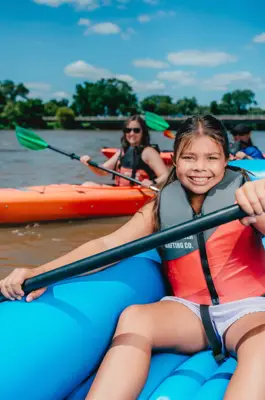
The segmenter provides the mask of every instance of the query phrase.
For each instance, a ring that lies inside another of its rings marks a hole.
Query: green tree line
[[[255,98],[255,93],[250,89],[232,91],[224,94],[220,102],[213,101],[208,105],[200,105],[195,97],[185,97],[174,101],[171,96],[163,95],[151,95],[140,101],[128,83],[117,79],[101,79],[96,82],[85,82],[76,85],[72,99],[50,100],[46,102],[39,98],[31,98],[29,89],[22,83],[17,84],[10,80],[0,81],[0,128],[13,128],[15,124],[36,128],[54,127],[57,123],[57,127],[71,128],[75,126],[75,116],[117,116],[122,115],[127,116],[144,111],[150,111],[165,116],[178,116],[209,113],[216,115],[259,114],[265,114],[265,110],[258,107]],[[42,117],[56,117],[56,122],[50,124]]]

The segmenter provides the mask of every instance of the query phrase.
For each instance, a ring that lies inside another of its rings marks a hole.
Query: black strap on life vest
[[[133,158],[133,165],[131,177],[134,179],[136,178],[136,173],[139,167],[142,157],[142,153],[144,149],[143,147],[136,147],[135,149],[134,147]]]
[[[220,338],[217,334],[213,326],[209,311],[209,306],[207,305],[200,305],[200,312],[202,321],[208,341],[212,349],[212,354],[218,365],[221,365],[228,357],[228,355],[226,351],[224,354],[222,347],[222,343]]]
[[[135,179],[136,177],[137,170],[141,169],[145,171],[149,177],[149,179],[153,181],[153,183],[156,177],[155,173],[153,171],[142,159],[142,153],[144,149],[144,147],[143,146],[139,146],[134,149],[133,156],[133,164],[131,177]],[[119,156],[117,161],[114,167],[114,170],[118,170],[120,167],[122,163],[122,159],[124,155],[123,153],[123,149],[121,148]],[[159,145],[155,144],[151,144],[150,146],[154,148],[159,154],[160,152]],[[112,179],[114,180],[116,175],[112,175]],[[129,184],[133,185],[133,182]]]

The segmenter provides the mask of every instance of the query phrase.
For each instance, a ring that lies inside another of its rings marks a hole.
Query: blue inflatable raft
[[[160,260],[155,250],[125,260],[99,273],[63,281],[50,287],[42,297],[31,303],[20,301],[0,303],[1,340],[0,399],[7,400],[25,399],[30,400],[83,400],[92,382],[98,366],[110,343],[119,316],[123,309],[132,304],[142,304],[158,301],[167,293],[160,270]],[[219,367],[208,350],[190,357],[176,354],[172,353],[157,353],[153,355],[149,375],[145,386],[139,397],[140,400],[188,400],[223,399],[226,388],[236,367],[236,360],[229,359]],[[258,177],[265,176],[265,162],[260,161],[234,163],[256,173]]]
[[[160,272],[160,260],[155,250],[123,261],[104,271],[90,276],[68,280],[53,286],[39,299],[31,303],[19,302],[5,302],[0,304],[1,332],[1,340],[2,346],[1,357],[0,400],[14,400],[24,398],[28,400],[79,400],[84,399],[93,380],[95,371],[108,347],[121,311],[130,304],[150,303],[158,300],[165,295],[165,289]],[[235,367],[235,360],[229,360],[219,368],[212,357],[211,353],[207,351],[195,355],[191,357],[170,353],[155,354],[152,359],[151,367],[148,379],[139,399],[143,400],[150,399],[206,399],[209,394],[213,400],[222,399],[226,387]]]

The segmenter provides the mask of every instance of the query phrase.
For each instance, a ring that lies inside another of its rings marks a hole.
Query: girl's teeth
[[[208,180],[208,178],[201,178],[195,177],[197,178],[193,177],[192,180],[199,182],[204,182]]]

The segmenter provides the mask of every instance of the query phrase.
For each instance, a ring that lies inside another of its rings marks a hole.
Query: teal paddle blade
[[[18,141],[22,146],[32,150],[41,150],[46,149],[49,145],[40,137],[37,134],[30,130],[23,128],[19,126],[16,126],[16,136]]]
[[[160,116],[151,112],[146,111],[145,114],[145,120],[148,127],[153,130],[158,131],[163,131],[168,129],[169,128],[169,124]]]

